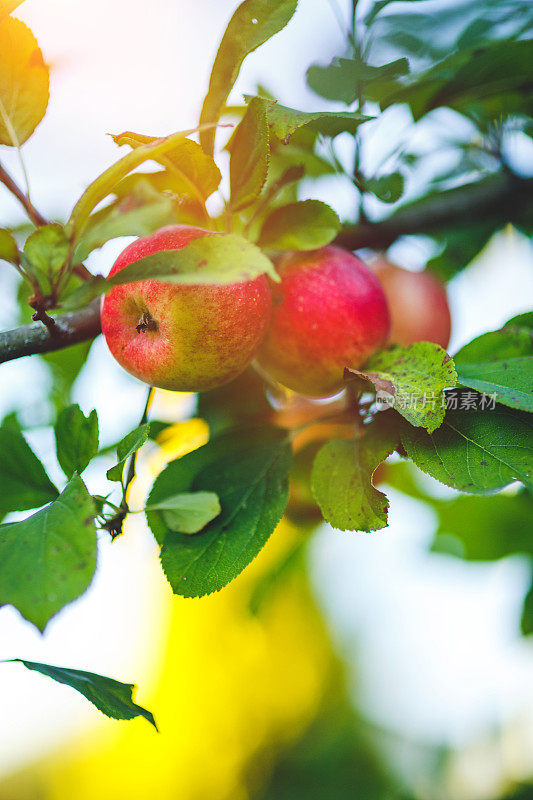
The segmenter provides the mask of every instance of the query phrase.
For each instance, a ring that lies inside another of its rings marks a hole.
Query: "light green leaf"
[[[271,262],[260,249],[237,234],[209,234],[191,241],[185,248],[158,252],[137,260],[107,279],[97,277],[73,292],[63,303],[64,309],[74,309],[84,306],[94,298],[118,285],[143,280],[160,280],[168,283],[199,284],[230,284],[253,280],[262,274],[267,274],[272,280],[280,281]]]
[[[264,98],[257,98],[265,104],[269,126],[274,136],[287,144],[294,133],[302,127],[307,127],[313,131],[329,137],[334,137],[343,132],[354,133],[360,124],[373,118],[366,116],[357,111],[353,112],[335,111],[304,112],[284,106],[275,101]],[[246,102],[252,102],[255,98],[251,96],[245,95]]]
[[[41,286],[48,293],[54,284],[60,271],[67,259],[69,252],[69,241],[62,226],[54,223],[40,227],[27,238],[23,251],[25,258],[25,264],[37,277]]]
[[[89,186],[76,203],[66,227],[67,234],[77,243],[86,226],[90,215],[97,204],[111,193],[120,180],[145,161],[158,159],[169,152],[195,131],[191,129],[154,140],[153,142],[141,145],[129,153],[106,170],[95,180]]]
[[[96,535],[94,521],[95,505],[80,477],[75,474],[58,499],[23,521],[0,525],[0,605],[10,604],[16,607],[25,619],[32,622],[42,633],[51,618],[66,605],[80,596],[90,585],[96,566]]]
[[[49,97],[49,70],[45,63],[37,41],[30,29],[19,19],[1,14],[0,19],[0,145],[20,146],[29,138],[46,113]],[[8,8],[16,7],[17,3],[9,3]]]
[[[223,35],[211,72],[208,92],[204,100],[200,119],[200,123],[217,123],[223,107],[236,80],[245,57],[285,27],[296,10],[297,0],[244,0],[235,11]],[[211,130],[200,133],[200,140],[206,153],[213,155],[215,132]]]
[[[158,542],[163,544],[161,562],[174,593],[187,597],[198,597],[221,589],[238,575],[255,557],[267,541],[281,518],[288,499],[288,475],[290,467],[290,446],[285,432],[269,427],[250,429],[233,429],[217,437],[201,448],[169,464],[155,482],[148,503],[154,505],[180,492],[195,491],[217,492],[222,511],[202,532],[194,536],[171,533],[161,511],[147,512],[147,520]]]
[[[118,444],[117,449],[118,463],[109,469],[106,474],[109,480],[114,481],[121,482],[125,462],[138,450],[142,447],[149,437],[150,423],[148,422],[129,432]]]
[[[0,512],[20,511],[39,507],[55,499],[59,492],[48,477],[44,467],[28,445],[20,432],[14,427],[1,426],[0,431],[0,452],[2,456],[0,460]]]
[[[495,410],[466,409],[447,412],[443,425],[432,434],[406,425],[401,432],[401,441],[408,455],[422,470],[446,485],[473,494],[486,494],[504,487],[517,479],[533,489],[533,420],[528,414],[497,405]]]
[[[317,200],[305,200],[274,209],[264,222],[261,231],[259,241],[261,246],[273,249],[288,250],[311,250],[324,246],[332,241],[340,229],[340,222],[336,213],[326,204]]]
[[[93,410],[86,418],[77,403],[60,411],[55,426],[56,449],[58,461],[67,478],[70,479],[75,472],[81,474],[98,451],[99,431],[97,411]]]
[[[321,448],[314,460],[311,477],[311,486],[314,497],[319,505],[325,520],[337,529],[355,531],[374,531],[384,528],[387,524],[389,503],[387,497],[373,486],[372,480],[374,472],[382,461],[395,450],[398,438],[388,420],[386,426],[379,417],[359,439],[349,441],[339,440],[330,441]]]
[[[231,153],[230,164],[230,178],[231,190],[230,205],[233,211],[241,210],[254,202],[263,187],[267,177],[269,160],[269,131],[267,121],[265,103],[259,98],[254,98],[248,106],[243,118],[237,127],[228,147]]]
[[[10,661],[22,663],[27,669],[35,671],[60,683],[69,686],[79,692],[106,716],[116,720],[129,720],[139,716],[143,717],[157,729],[153,715],[147,710],[133,702],[133,691],[137,688],[132,684],[126,684],[95,673],[18,659],[14,659]]]
[[[213,158],[204,152],[201,146],[196,142],[188,138],[184,138],[176,144],[174,148],[156,159],[160,163],[174,176],[174,191],[179,195],[188,195],[198,200],[203,204],[208,197],[218,188],[221,180],[221,173]],[[130,132],[125,132],[121,134],[112,136],[114,142],[120,146],[126,144],[135,149],[142,145],[157,142],[159,138]]]
[[[0,260],[4,260],[11,263],[18,264],[20,259],[16,241],[10,232],[4,229],[0,229]]]
[[[495,397],[498,402],[511,407],[533,412],[533,343],[530,331],[524,328],[513,330],[505,328],[479,336],[460,350],[454,358],[457,369],[458,383]]]
[[[163,519],[170,530],[180,533],[189,534],[196,534],[222,512],[218,497],[214,492],[198,491],[196,492],[183,492],[170,497],[163,501],[146,507],[146,511],[158,510],[163,511]]]
[[[372,357],[363,371],[347,369],[345,373],[365,379],[373,384],[377,390],[385,393],[384,400],[413,425],[426,428],[431,433],[441,425],[445,414],[444,389],[456,385],[456,374],[453,361],[439,345],[428,342],[417,342],[406,347],[395,346]]]

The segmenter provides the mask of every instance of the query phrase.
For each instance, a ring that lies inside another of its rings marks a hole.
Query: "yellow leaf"
[[[30,136],[45,114],[49,97],[49,69],[44,63],[42,53],[33,34],[23,22],[13,17],[6,17],[0,21],[0,144],[15,146],[23,144]]]

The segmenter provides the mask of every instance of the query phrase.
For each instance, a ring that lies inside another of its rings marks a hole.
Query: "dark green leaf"
[[[10,604],[16,607],[25,619],[33,623],[42,632],[51,618],[66,605],[80,596],[90,585],[96,566],[96,537],[94,521],[95,505],[80,477],[75,474],[58,499],[23,521],[0,525],[0,605]]]
[[[118,444],[117,449],[118,463],[109,469],[106,474],[109,480],[120,482],[122,479],[122,475],[125,463],[137,450],[139,450],[149,437],[150,424],[148,422],[129,432]]]
[[[364,62],[361,58],[355,56],[351,59],[343,58],[335,59],[329,66],[313,65],[307,71],[307,82],[311,89],[324,98],[335,101],[340,101],[350,105],[360,98],[364,99],[366,86],[375,81],[384,80],[406,74],[409,70],[407,58],[401,58],[381,66],[373,66]]]
[[[75,472],[81,474],[98,451],[99,432],[97,410],[92,410],[87,418],[76,403],[59,412],[55,426],[56,449],[58,461],[67,478],[70,479]]]
[[[533,582],[524,600],[523,608],[521,618],[521,630],[523,635],[527,636],[533,634]]]
[[[218,49],[211,73],[208,92],[204,100],[200,119],[200,123],[217,123],[223,107],[236,80],[245,57],[285,27],[296,10],[297,0],[244,0],[235,11],[226,29]],[[214,130],[201,132],[200,139],[206,153],[213,155],[214,143]]]
[[[454,358],[457,367],[458,383],[494,397],[500,403],[515,408],[533,412],[533,343],[530,332],[526,329],[514,331],[506,328],[482,335],[463,347]]]
[[[201,392],[198,396],[198,415],[207,422],[211,438],[228,428],[240,426],[250,421],[265,422],[272,415],[272,408],[267,399],[264,383],[255,370],[250,367],[234,380],[227,384],[205,392]]]
[[[528,414],[497,405],[495,410],[483,410],[479,408],[461,408],[461,399],[458,410],[449,410],[441,427],[432,434],[420,429],[406,425],[402,431],[401,440],[407,454],[422,470],[448,486],[473,494],[485,494],[504,487],[516,480],[533,487],[533,420]]]
[[[423,427],[432,432],[441,425],[445,415],[444,388],[455,386],[456,374],[453,361],[439,345],[429,342],[417,342],[406,347],[395,346],[372,357],[363,371],[346,369],[347,375],[353,375],[371,382],[377,390],[383,393],[382,400],[395,409],[413,425]]]
[[[373,194],[381,201],[387,203],[394,203],[398,201],[402,195],[404,190],[404,179],[402,174],[398,172],[394,172],[389,175],[385,175],[375,178],[365,180],[364,185],[364,190]]]
[[[171,534],[161,512],[147,512],[147,519],[156,539],[162,544],[161,561],[166,575],[175,593],[188,597],[196,597],[218,591],[237,576],[255,557],[267,541],[282,516],[288,497],[288,474],[290,467],[290,448],[286,433],[273,428],[257,428],[252,430],[240,429],[232,430],[217,437],[204,446],[180,459],[170,463],[156,480],[148,501],[150,506],[183,491],[215,491],[220,500],[221,514],[200,533],[195,536]]]
[[[305,200],[277,208],[267,217],[261,229],[259,241],[261,246],[273,249],[288,250],[312,250],[323,246],[329,243],[334,239],[340,228],[340,222],[338,217],[331,207],[318,200]]]
[[[178,533],[193,534],[197,533],[220,514],[221,509],[218,497],[214,492],[198,491],[196,492],[183,492],[172,496],[158,503],[146,507],[147,511],[159,510],[163,512],[163,519],[170,530]]]
[[[18,659],[13,659],[13,661],[22,663],[27,669],[35,671],[54,680],[59,683],[69,686],[83,695],[100,711],[106,716],[116,720],[129,720],[139,716],[143,717],[157,729],[153,715],[147,710],[133,702],[132,695],[136,685],[123,683],[95,673],[75,669],[60,667]]]
[[[37,277],[45,292],[50,292],[55,281],[68,256],[69,250],[69,241],[62,226],[58,224],[49,224],[39,228],[26,239],[23,251],[25,258],[25,264]]]
[[[260,98],[254,98],[248,106],[243,118],[237,127],[229,145],[231,154],[230,163],[230,179],[231,189],[230,206],[235,211],[241,210],[255,201],[262,189],[267,177],[269,158],[269,132],[266,113],[265,102]]]
[[[383,424],[383,418],[378,418],[360,438],[351,441],[337,440],[330,441],[322,447],[315,459],[312,470],[311,483],[312,492],[321,509],[324,519],[337,529],[355,531],[374,531],[384,528],[387,524],[389,503],[387,497],[373,486],[372,479],[375,471],[381,462],[394,451],[398,438],[392,426]]]
[[[0,460],[0,508],[3,513],[11,511],[20,511],[39,507],[55,499],[59,492],[49,479],[43,466],[26,442],[22,434],[13,427],[1,426],[0,431],[0,452],[2,456]]]

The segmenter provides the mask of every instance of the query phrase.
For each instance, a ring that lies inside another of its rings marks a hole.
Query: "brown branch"
[[[100,315],[100,300],[95,300],[87,307],[79,311],[59,315],[54,318],[55,325],[50,329],[40,322],[29,324],[10,331],[0,332],[0,363],[34,354],[54,351],[65,348],[77,343],[95,338],[101,332]]]
[[[386,249],[403,235],[426,234],[430,235],[480,224],[494,225],[495,230],[508,222],[519,223],[533,217],[533,179],[523,179],[507,174],[499,174],[459,187],[435,193],[418,201],[414,201],[399,209],[387,219],[377,222],[364,222],[351,226],[345,226],[336,238],[335,243],[352,251],[362,248]]]
[[[37,227],[42,226],[47,224],[47,220],[34,208],[29,198],[20,188],[1,164],[0,165],[0,183],[4,184],[9,191],[11,192],[24,208],[29,218]]]

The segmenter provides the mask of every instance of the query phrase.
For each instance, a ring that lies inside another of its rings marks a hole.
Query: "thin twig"
[[[3,166],[0,163],[0,181],[8,189],[24,208],[29,218],[37,227],[42,226],[47,224],[47,220],[35,209],[28,196],[23,192]]]

